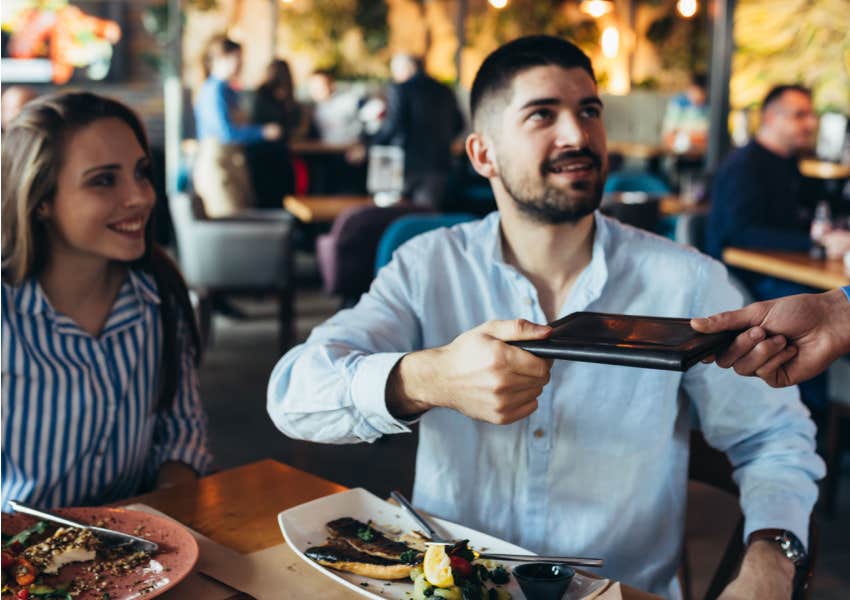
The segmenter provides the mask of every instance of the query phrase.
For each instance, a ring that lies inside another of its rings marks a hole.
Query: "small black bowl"
[[[532,600],[561,600],[568,588],[575,574],[574,569],[566,565],[554,563],[524,563],[513,568],[512,572],[527,599]]]

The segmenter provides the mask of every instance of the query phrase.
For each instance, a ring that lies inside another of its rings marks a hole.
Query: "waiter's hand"
[[[404,355],[390,375],[386,390],[387,403],[391,413],[397,416],[407,416],[424,412],[433,407],[442,407],[454,409],[471,418],[496,424],[509,424],[526,417],[537,409],[537,399],[549,379],[552,361],[540,358],[520,348],[506,344],[507,340],[529,340],[544,339],[551,334],[551,327],[535,324],[523,319],[511,320],[489,321],[460,335],[447,345]]]
[[[793,385],[819,374],[841,355],[850,351],[850,303],[840,289],[821,294],[803,294],[752,304],[739,310],[725,312],[705,318],[692,319],[691,326],[701,333],[715,333],[730,330],[745,329],[722,355],[708,358],[705,362],[715,361],[723,368],[733,367],[738,374],[759,377],[775,388]]]

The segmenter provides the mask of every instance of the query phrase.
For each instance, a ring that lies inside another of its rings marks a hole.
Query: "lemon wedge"
[[[445,546],[441,544],[433,544],[429,545],[424,556],[423,565],[424,574],[426,579],[431,585],[441,588],[448,588],[454,586],[454,581],[451,568],[450,559],[445,550]]]

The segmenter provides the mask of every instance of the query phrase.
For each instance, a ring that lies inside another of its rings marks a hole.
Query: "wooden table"
[[[288,195],[284,198],[283,206],[297,218],[304,223],[332,223],[342,212],[354,207],[374,205],[372,197],[367,195],[330,195],[326,196],[316,195],[308,195],[300,196]]]
[[[186,484],[140,496],[125,503],[144,503],[167,514],[191,528],[221,544],[242,553],[252,552],[280,544],[283,540],[277,524],[277,514],[281,511],[314,499],[346,490],[347,488],[273,460],[268,459],[225,471],[201,479],[196,483]],[[653,600],[656,596],[622,585],[623,600]],[[362,597],[351,591],[351,599]],[[328,586],[339,585],[328,579]]]
[[[325,155],[330,154],[343,155],[357,145],[356,143],[338,144],[332,144],[317,140],[306,139],[308,140],[294,140],[289,142],[289,149],[291,153],[302,156],[311,155]]]
[[[807,253],[782,251],[745,249],[731,247],[724,249],[722,259],[728,265],[820,289],[828,290],[850,285],[850,278],[845,272],[842,260],[818,260],[810,258]]]
[[[850,165],[847,165],[814,159],[802,159],[799,163],[800,172],[805,176],[811,178],[833,180],[850,178]]]
[[[672,195],[660,198],[659,210],[662,215],[669,216],[692,215],[705,215],[709,213],[710,209],[710,204],[705,202],[701,203],[685,202],[680,196]]]

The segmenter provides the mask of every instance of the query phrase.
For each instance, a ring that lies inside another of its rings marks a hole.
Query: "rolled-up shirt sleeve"
[[[178,333],[178,340],[183,348],[180,359],[179,379],[176,393],[170,409],[158,411],[155,423],[151,456],[151,469],[155,472],[166,462],[179,462],[188,465],[200,475],[208,473],[213,459],[208,448],[207,420],[201,402],[199,380],[190,346],[185,341],[188,334],[184,324],[180,323]]]
[[[797,387],[774,389],[758,378],[738,376],[732,369],[722,369],[713,364],[699,364],[688,371],[684,378],[684,389],[695,405],[703,434],[710,445],[726,453],[734,468],[733,476],[739,487],[741,508],[745,516],[744,540],[754,531],[767,528],[787,529],[807,544],[810,515],[817,497],[816,481],[825,475],[824,461],[815,453],[815,426],[801,401]],[[693,314],[707,315],[738,307],[741,297],[728,283],[724,268],[717,263],[709,263],[698,289],[704,292]]]
[[[369,291],[354,308],[341,311],[324,324],[314,329],[308,340],[290,351],[276,365],[270,378],[267,395],[267,409],[275,425],[289,437],[325,443],[371,442],[386,434],[409,432],[408,423],[392,416],[386,406],[386,386],[389,375],[405,353],[420,349],[422,338],[419,319],[415,310],[415,276],[412,272],[414,265],[397,257],[381,271]]]

